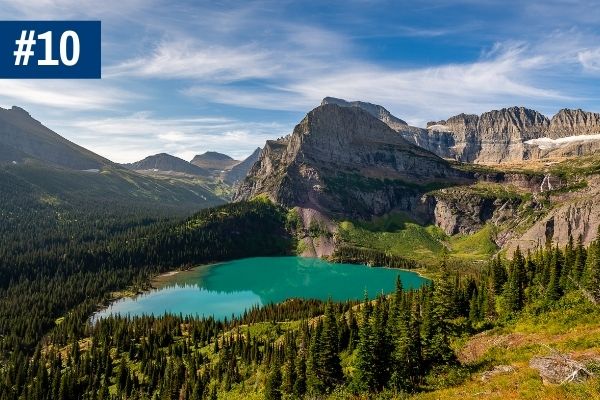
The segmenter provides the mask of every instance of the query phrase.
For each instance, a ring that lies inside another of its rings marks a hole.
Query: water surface
[[[197,267],[191,270],[159,278],[155,283],[156,289],[132,298],[117,300],[106,309],[96,314],[93,318],[100,318],[111,314],[132,315],[152,314],[159,315],[167,313],[204,316],[213,316],[220,319],[240,314],[255,305],[264,305],[283,301],[289,298],[314,299],[344,301],[350,299],[362,299],[366,289],[371,298],[382,292],[389,293],[394,290],[396,277],[400,275],[404,288],[417,288],[428,281],[412,272],[395,269],[369,267],[362,265],[330,263],[319,259],[296,257],[261,257],[242,259],[216,264]]]

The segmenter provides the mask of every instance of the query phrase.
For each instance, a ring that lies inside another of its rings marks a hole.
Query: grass
[[[486,259],[498,249],[492,239],[495,232],[492,226],[486,225],[479,231],[471,235],[457,235],[452,237],[445,234],[441,228],[433,225],[423,226],[411,221],[402,213],[394,213],[368,221],[340,221],[338,235],[341,240],[349,244],[360,247],[372,248],[427,264],[436,262],[446,255],[452,258],[465,261],[481,261]]]
[[[473,372],[468,379],[456,386],[415,395],[411,398],[424,400],[435,399],[456,399],[475,398],[498,399],[600,399],[600,382],[597,377],[582,383],[574,383],[559,385],[544,385],[537,371],[529,367],[529,361],[533,356],[550,354],[548,346],[561,352],[569,354],[594,369],[597,363],[590,361],[589,357],[600,357],[600,308],[591,304],[576,292],[568,293],[552,310],[545,310],[542,304],[535,305],[526,310],[517,320],[511,321],[500,329],[496,329],[485,336],[476,336],[467,340],[467,344],[475,345],[487,342],[490,346],[482,355],[472,362]],[[512,365],[516,371],[497,375],[484,382],[481,378],[481,373],[497,365]]]

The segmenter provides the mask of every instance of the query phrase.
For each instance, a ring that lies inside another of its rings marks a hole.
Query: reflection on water
[[[115,302],[108,308],[96,314],[94,319],[116,313],[134,315],[149,314],[160,315],[166,313],[205,316],[213,316],[218,319],[229,318],[233,314],[238,315],[252,306],[280,302],[288,298],[313,298],[325,300],[329,298],[339,301],[362,298],[366,289],[372,298],[381,291],[388,293],[393,291],[396,277],[400,276],[406,289],[420,286],[427,281],[413,272],[382,268],[374,268],[358,265],[330,263],[322,260],[296,257],[264,257],[237,260],[208,266],[198,267],[192,270],[161,278],[157,285],[157,289],[133,298],[122,299]]]

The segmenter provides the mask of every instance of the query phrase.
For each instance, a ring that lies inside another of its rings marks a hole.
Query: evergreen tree
[[[588,251],[585,268],[584,282],[584,286],[597,300],[600,299],[600,226],[596,240],[589,246]]]
[[[299,356],[296,365],[296,379],[293,386],[293,392],[296,396],[301,397],[306,393],[307,388],[307,384],[306,379],[307,381],[306,370],[306,361],[304,356]]]
[[[560,282],[561,282],[562,262],[560,250],[556,247],[553,253],[551,260],[550,278],[548,286],[546,292],[546,296],[547,300],[551,301],[555,301],[559,299],[562,295],[562,290]]]
[[[581,235],[578,239],[576,248],[575,249],[575,253],[574,264],[571,270],[571,275],[572,279],[576,282],[580,282],[585,268],[586,260],[586,253],[585,249],[583,245]]]
[[[417,387],[421,378],[422,368],[422,359],[420,330],[418,312],[415,306],[409,321],[405,320],[401,320],[398,329],[399,331],[395,341],[395,345],[393,355],[393,361],[394,369],[391,378],[391,385],[397,390],[405,392],[413,392]]]
[[[282,396],[281,389],[282,381],[282,377],[279,364],[275,363],[271,369],[267,378],[265,386],[265,400],[281,400]]]
[[[507,285],[504,295],[508,312],[517,312],[522,309],[525,300],[524,293],[526,280],[525,267],[525,260],[518,246],[514,253]]]
[[[356,349],[355,368],[353,379],[353,385],[355,389],[360,392],[369,392],[374,390],[377,384],[376,377],[375,343],[372,329],[371,318],[371,309],[368,297],[365,296],[366,303],[362,306],[362,314],[361,323],[359,329],[359,341]]]

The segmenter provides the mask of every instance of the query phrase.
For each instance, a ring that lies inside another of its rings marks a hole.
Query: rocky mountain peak
[[[363,109],[376,118],[387,124],[391,128],[395,130],[403,130],[408,128],[408,124],[404,121],[394,116],[386,109],[382,106],[366,102],[358,101],[354,101],[350,102],[342,99],[331,97],[325,97],[321,103],[321,105],[331,104],[335,104],[341,107],[355,107]]]
[[[550,122],[549,133],[549,137],[554,138],[558,138],[578,135],[595,134],[600,133],[600,114],[598,113],[587,112],[580,109],[565,109],[567,108],[561,110],[553,116]]]
[[[407,141],[394,130],[361,107],[348,106],[326,103],[309,112],[289,137],[274,141],[268,141],[258,160],[237,192],[235,199],[247,199],[263,194],[282,205],[306,207],[328,213],[351,215],[377,215],[399,207],[410,208],[421,194],[421,185],[455,181],[463,178],[461,173],[452,169],[448,163],[431,153]]]

